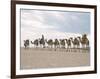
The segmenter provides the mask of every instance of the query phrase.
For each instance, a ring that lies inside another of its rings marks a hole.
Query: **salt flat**
[[[90,64],[90,54],[89,50],[81,50],[83,49],[79,50],[79,49],[76,50],[72,49],[74,50],[60,49],[56,49],[58,50],[45,48],[44,49],[42,48],[30,48],[24,49],[26,48],[21,48],[21,69],[29,69],[44,68],[48,68],[63,67],[74,67],[85,66],[89,66]]]

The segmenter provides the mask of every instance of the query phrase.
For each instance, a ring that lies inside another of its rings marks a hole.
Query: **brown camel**
[[[53,40],[51,39],[50,38],[47,42],[47,39],[45,40],[48,45],[48,47],[53,48]]]
[[[89,41],[86,34],[85,34],[81,36],[83,37],[81,38],[82,37],[78,37],[82,46],[82,48],[86,48],[89,47]]]

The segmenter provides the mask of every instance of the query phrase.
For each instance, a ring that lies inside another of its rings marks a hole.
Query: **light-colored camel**
[[[73,39],[72,37],[70,38],[72,43],[73,43],[73,48],[79,48],[80,47],[80,43],[78,39],[79,38],[75,38]]]
[[[65,39],[60,39],[60,42],[61,48],[65,48]]]
[[[71,48],[71,39],[65,39],[67,44],[67,48]]]

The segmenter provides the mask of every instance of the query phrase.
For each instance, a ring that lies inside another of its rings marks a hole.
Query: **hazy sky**
[[[21,9],[21,29],[23,30],[25,29],[30,30],[34,29],[32,30],[45,30],[43,31],[53,30],[61,32],[76,33],[88,33],[89,35],[90,31],[90,13],[88,12],[89,13],[83,12],[77,12],[61,11],[57,11],[41,10],[31,10]]]

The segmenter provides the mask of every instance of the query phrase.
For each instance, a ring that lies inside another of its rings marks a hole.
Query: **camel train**
[[[56,40],[50,39],[48,40],[44,38],[44,35],[42,35],[42,38],[36,39],[34,41],[28,40],[30,39],[24,40],[24,46],[25,48],[29,48],[30,44],[34,45],[34,48],[40,48],[38,47],[43,48],[55,48],[55,49],[59,48],[63,48],[64,50],[64,48],[71,49],[80,49],[78,48],[85,49],[89,49],[89,39],[88,39],[86,34],[83,34],[82,37],[79,36],[75,38],[71,37],[68,39],[54,39]]]

